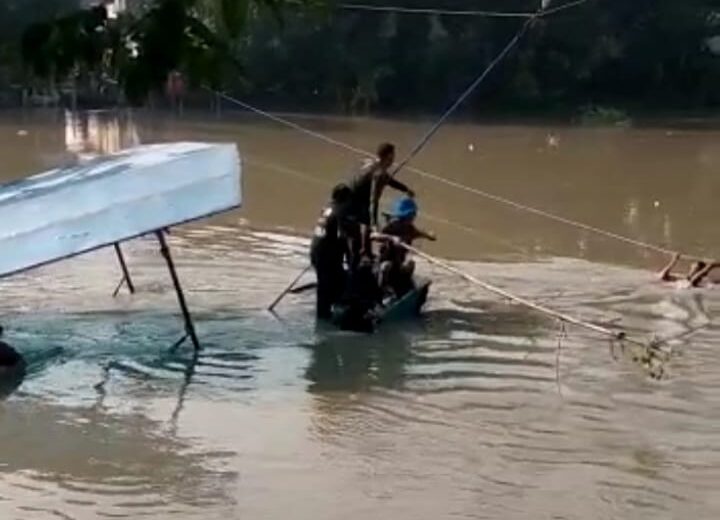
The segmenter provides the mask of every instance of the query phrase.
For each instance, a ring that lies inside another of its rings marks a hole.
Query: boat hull
[[[417,318],[426,302],[428,297],[431,280],[416,280],[415,288],[396,300],[390,302],[380,311],[374,319],[369,319],[365,317],[351,316],[346,308],[335,308],[333,319],[331,323],[335,328],[346,332],[369,333],[375,332],[379,327],[389,324]]]
[[[415,288],[399,299],[391,303],[380,315],[378,320],[379,324],[396,322],[415,318],[419,316],[427,300],[431,283],[431,280],[417,280]]]

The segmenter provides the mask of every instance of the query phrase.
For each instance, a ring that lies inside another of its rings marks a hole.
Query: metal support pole
[[[119,243],[115,243],[114,246],[116,253],[118,259],[123,273],[123,277],[113,293],[113,297],[117,296],[124,282],[126,283],[129,291],[131,294],[135,294],[135,288],[133,283],[127,266]]]
[[[184,319],[186,335],[179,343],[180,343],[189,337],[193,344],[195,350],[200,350],[201,348],[190,313],[188,309],[182,288],[173,262],[169,248],[165,239],[163,230],[157,230],[156,235],[161,247],[160,252],[165,259],[170,273]]]

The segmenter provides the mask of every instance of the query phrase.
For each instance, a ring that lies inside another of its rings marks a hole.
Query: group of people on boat
[[[333,189],[329,205],[323,209],[314,229],[310,255],[317,277],[317,317],[322,320],[333,321],[343,329],[371,331],[378,313],[385,303],[401,297],[414,288],[414,265],[408,257],[406,247],[419,237],[435,241],[435,236],[414,226],[418,208],[413,191],[394,177],[389,171],[395,160],[395,146],[390,143],[382,143],[378,148],[376,158],[364,164],[360,172],[348,183],[339,184]],[[386,220],[381,226],[379,205],[384,191],[388,186],[404,194],[395,203],[391,211],[383,215]]]

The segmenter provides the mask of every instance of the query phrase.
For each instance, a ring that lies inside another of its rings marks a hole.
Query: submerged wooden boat
[[[398,298],[385,303],[382,307],[375,311],[375,315],[371,318],[351,315],[348,307],[334,307],[333,312],[334,316],[332,322],[335,327],[343,331],[351,332],[370,333],[374,332],[383,324],[396,323],[416,318],[419,316],[427,300],[431,283],[429,279],[416,279],[414,288]]]
[[[415,288],[399,298],[390,302],[381,312],[378,317],[378,323],[396,322],[414,318],[419,316],[427,300],[431,283],[431,281],[426,279],[418,279],[415,284]]]

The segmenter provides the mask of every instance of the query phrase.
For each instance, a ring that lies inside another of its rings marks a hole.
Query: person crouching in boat
[[[418,211],[418,206],[414,199],[409,197],[402,197],[396,201],[389,216],[389,220],[380,233],[374,237],[381,242],[380,253],[380,285],[385,293],[391,296],[400,297],[414,288],[413,278],[415,269],[414,261],[408,258],[407,251],[400,243],[412,245],[413,241],[421,238],[436,241],[436,236],[415,226],[415,221]]]
[[[312,265],[316,272],[317,280],[317,293],[316,313],[318,319],[327,320],[332,319],[332,306],[339,301],[345,289],[346,283],[346,276],[344,268],[344,260],[350,253],[350,240],[354,234],[348,210],[352,194],[351,188],[344,184],[339,184],[333,189],[331,203],[324,209],[315,227],[311,244],[310,255]]]

